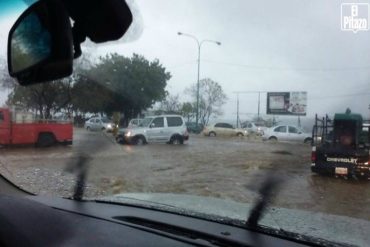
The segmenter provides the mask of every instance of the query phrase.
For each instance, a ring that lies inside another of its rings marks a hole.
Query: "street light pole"
[[[196,108],[196,126],[198,129],[199,117],[199,108],[200,86],[200,58],[201,44],[203,43],[199,43],[198,39],[197,41],[198,45],[198,62],[197,79],[197,91]]]
[[[199,39],[193,35],[180,32],[178,32],[178,35],[186,36],[191,38],[195,40],[197,44],[198,48],[198,59],[197,64],[198,62],[197,77],[197,81],[196,106],[196,126],[198,126],[199,120],[199,111],[200,85],[200,62],[201,48],[203,43],[207,42],[214,43],[218,45],[221,45],[221,42],[216,41],[212,40],[204,39],[206,40],[199,41]]]

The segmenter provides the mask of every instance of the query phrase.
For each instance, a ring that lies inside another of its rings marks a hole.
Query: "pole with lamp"
[[[221,42],[207,39],[199,41],[199,39],[195,36],[190,34],[179,32],[178,31],[178,35],[183,36],[185,36],[191,38],[196,41],[198,48],[198,57],[197,61],[198,65],[197,74],[197,83],[196,108],[196,126],[198,126],[199,120],[199,100],[200,82],[200,60],[201,48],[203,44],[207,42],[212,43],[219,45],[221,45]]]

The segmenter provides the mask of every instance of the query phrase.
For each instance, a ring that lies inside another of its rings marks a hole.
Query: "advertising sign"
[[[267,114],[280,115],[288,115],[305,116],[307,107],[307,92],[267,92]]]

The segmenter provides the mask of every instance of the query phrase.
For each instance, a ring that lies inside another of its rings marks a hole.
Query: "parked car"
[[[187,129],[189,133],[193,133],[198,134],[202,132],[204,128],[204,125],[200,123],[196,124],[196,122],[186,122]]]
[[[128,128],[137,127],[139,126],[143,119],[131,119],[128,125]]]
[[[178,144],[182,144],[189,139],[187,128],[184,120],[181,116],[177,115],[161,115],[159,116],[144,118],[137,128],[128,128],[124,133],[124,139],[125,143],[136,145],[142,145],[148,143],[161,143]]]
[[[242,128],[247,130],[250,133],[255,133],[262,136],[267,129],[267,128],[263,123],[253,122],[245,122],[243,123],[242,124]]]
[[[85,129],[90,130],[88,131],[104,130],[108,131],[108,132],[113,130],[114,124],[112,121],[107,118],[94,117],[92,118],[91,118],[85,122]]]
[[[210,125],[205,128],[203,132],[204,135],[207,136],[240,136],[238,137],[246,136],[248,135],[248,131],[244,129],[240,128],[234,128],[231,124],[225,123],[215,123],[217,124]]]
[[[311,133],[308,133],[298,127],[290,125],[280,125],[269,128],[265,131],[263,136],[263,140],[280,141],[295,141],[299,142],[310,143],[312,139],[312,137]]]

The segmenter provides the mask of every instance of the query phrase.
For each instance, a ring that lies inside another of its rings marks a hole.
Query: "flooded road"
[[[88,132],[82,129],[75,129],[74,144],[70,146],[59,146],[42,149],[31,147],[0,148],[0,171],[9,179],[29,191],[40,194],[67,196],[72,194],[76,179],[72,168],[80,155],[89,156],[86,196],[91,197],[130,192],[154,192],[177,193],[214,197],[242,202],[253,202],[260,184],[272,173],[284,180],[280,190],[275,192],[274,206],[342,215],[370,220],[370,187],[368,181],[360,181],[339,179],[312,174],[310,170],[310,146],[302,144],[263,142],[257,139],[239,138],[214,138],[199,136],[191,136],[190,141],[185,145],[176,146],[164,144],[153,144],[142,146],[130,146],[116,144],[111,134],[99,132]]]

